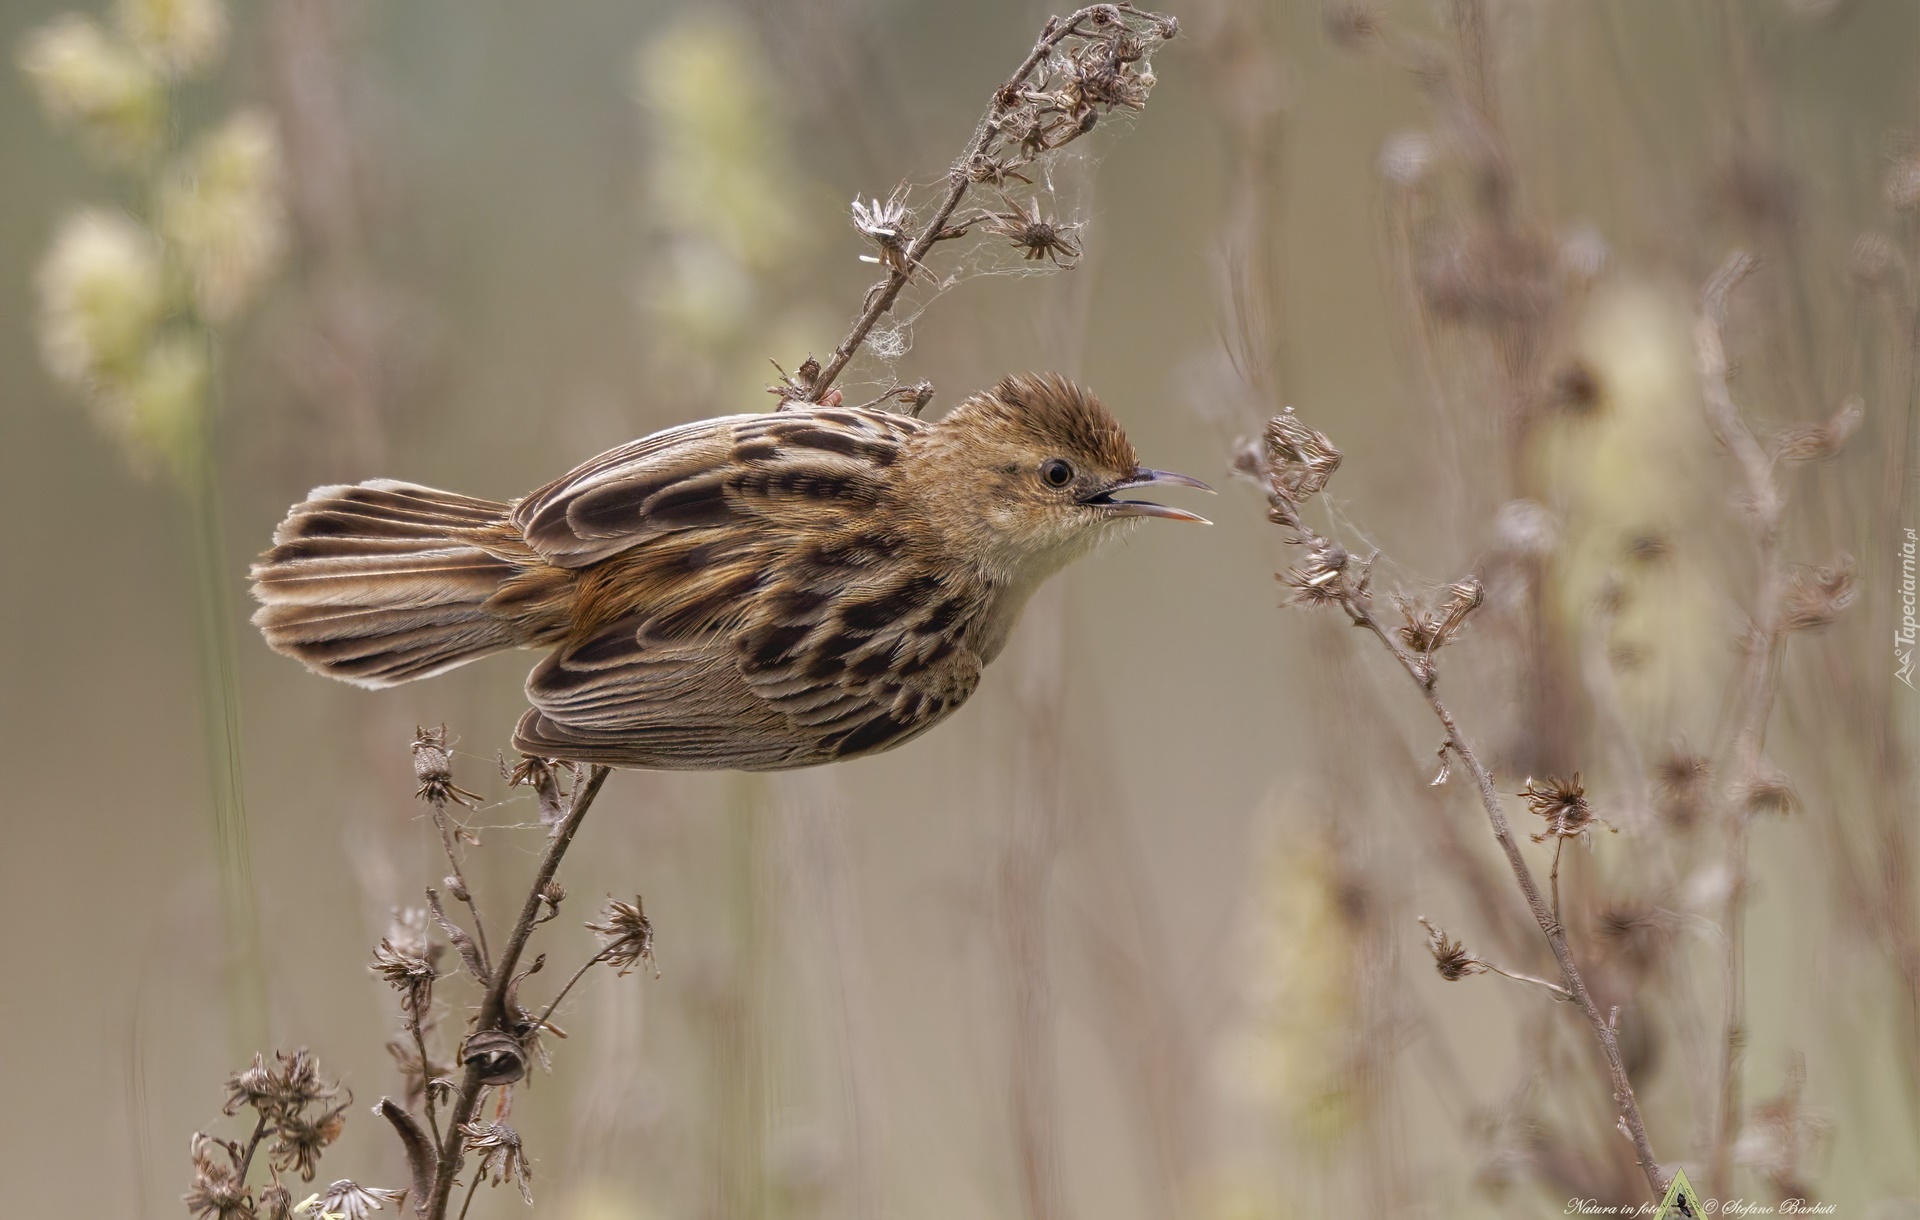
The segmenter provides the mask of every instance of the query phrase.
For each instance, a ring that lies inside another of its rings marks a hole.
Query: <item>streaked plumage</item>
[[[1149,515],[1201,520],[1177,509],[1111,498],[1122,487],[1194,480],[1140,468],[1126,435],[1092,396],[1056,376],[1011,377],[937,422],[849,407],[805,407],[684,424],[606,452],[512,505],[387,480],[319,488],[291,511],[253,571],[257,623],[270,646],[327,675],[374,688],[427,676],[510,646],[553,648],[530,675],[515,747],[542,756],[646,768],[766,770],[810,765],[889,749],[920,734],[965,702],[1004,643],[1026,599],[1043,580],[1126,521]]]

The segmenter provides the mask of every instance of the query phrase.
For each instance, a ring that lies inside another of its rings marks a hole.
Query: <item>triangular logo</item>
[[[1707,1214],[1694,1190],[1691,1186],[1683,1169],[1678,1168],[1655,1216],[1656,1220],[1703,1220]]]

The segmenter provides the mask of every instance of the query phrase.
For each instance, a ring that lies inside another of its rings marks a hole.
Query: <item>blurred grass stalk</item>
[[[220,526],[215,431],[219,328],[237,319],[276,263],[283,241],[278,136],[268,119],[241,110],[185,145],[175,102],[182,82],[216,62],[226,45],[227,13],[217,0],[119,0],[110,27],[80,13],[60,14],[22,39],[18,63],[51,117],[101,162],[124,173],[144,203],[140,214],[103,206],[78,209],[63,219],[37,275],[43,355],[50,371],[120,443],[135,471],[169,482],[184,508],[182,523],[192,560],[202,728],[228,956],[225,962],[232,1037],[238,1050],[265,1042],[266,1003],[245,805],[231,606]]]
[[[211,422],[200,428],[186,458],[189,466],[181,489],[186,508],[185,526],[193,559],[195,614],[204,762],[213,819],[222,913],[227,939],[227,975],[231,1038],[239,1050],[268,1041],[265,979],[245,796],[239,694],[235,677],[234,615],[226,579],[228,571],[218,488],[218,465]],[[217,343],[209,332],[210,362]],[[209,416],[215,405],[210,392],[206,406]]]

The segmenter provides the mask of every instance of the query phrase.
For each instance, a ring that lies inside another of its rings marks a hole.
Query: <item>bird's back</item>
[[[967,637],[988,615],[995,591],[952,555],[908,487],[910,449],[931,425],[900,415],[846,408],[816,408],[720,419],[650,437],[597,458],[517,504],[512,520],[550,565],[573,568],[578,590],[571,636],[528,680],[532,710],[520,725],[520,747],[556,756],[660,768],[800,766],[889,748],[931,727],[972,693],[983,662]]]

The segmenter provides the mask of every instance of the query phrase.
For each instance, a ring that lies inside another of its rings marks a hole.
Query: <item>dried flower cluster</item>
[[[507,942],[495,953],[464,875],[461,847],[479,840],[448,816],[448,805],[477,805],[481,798],[456,783],[445,728],[417,730],[411,746],[418,796],[428,802],[452,873],[443,884],[467,908],[467,925],[451,916],[435,888],[426,888],[427,907],[396,910],[389,929],[373,950],[370,969],[397,992],[401,1030],[387,1045],[403,1080],[402,1101],[384,1097],[373,1110],[394,1128],[413,1177],[406,1191],[379,1190],[344,1179],[296,1206],[278,1178],[286,1172],[311,1182],[323,1152],[341,1134],[346,1107],[305,1050],[254,1063],[229,1079],[226,1115],[251,1106],[259,1118],[247,1142],[196,1137],[192,1152],[196,1176],[187,1204],[203,1220],[285,1220],[293,1215],[359,1220],[410,1193],[421,1217],[446,1220],[451,1191],[469,1153],[480,1159],[468,1191],[487,1180],[496,1187],[510,1182],[531,1203],[531,1175],[519,1132],[500,1120],[511,1108],[510,1089],[527,1075],[531,1063],[547,1063],[542,1034],[573,985],[595,965],[610,963],[624,976],[639,961],[654,966],[654,929],[640,902],[611,902],[600,922],[585,925],[601,937],[601,946],[537,1015],[521,1003],[520,988],[545,965],[544,953],[522,969],[518,964],[536,927],[556,919],[567,892],[553,873],[609,772],[528,758],[502,772],[509,784],[533,787],[549,835],[541,866]],[[460,1074],[440,1056],[435,988],[450,977],[439,966],[450,944],[482,995],[454,1052]],[[265,1143],[272,1181],[255,1192],[247,1183],[255,1151]],[[476,1118],[489,1091],[501,1093],[493,1122]]]
[[[590,923],[585,926],[601,938],[603,946],[601,957],[624,977],[639,961],[644,961],[659,974],[653,948],[654,932],[651,920],[644,914],[641,897],[637,896],[632,904],[610,898],[603,923]]]
[[[886,269],[888,277],[872,286],[846,338],[817,372],[773,388],[782,401],[824,402],[834,383],[912,278],[926,269],[924,260],[935,244],[964,236],[979,227],[1007,240],[1026,260],[1066,268],[1079,256],[1078,224],[1046,213],[1038,192],[1019,202],[1008,193],[1036,185],[1032,167],[1093,130],[1105,113],[1143,108],[1156,81],[1149,62],[1157,45],[1178,35],[1175,19],[1117,3],[1093,5],[1048,21],[1031,52],[1012,77],[993,93],[989,106],[968,145],[949,171],[944,195],[929,208],[914,208],[905,182],[884,199],[855,197],[850,206],[851,223],[870,248],[858,257]],[[1005,209],[958,214],[970,188],[989,185],[1001,193]]]
[[[1545,830],[1532,836],[1534,842],[1542,842],[1552,838],[1587,838],[1595,825],[1606,825],[1594,814],[1579,775],[1575,773],[1570,779],[1550,778],[1544,783],[1538,783],[1531,777],[1527,778],[1521,794],[1531,813],[1542,818],[1546,822]]]
[[[1287,542],[1306,551],[1306,559],[1281,577],[1299,603],[1338,606],[1356,626],[1368,631],[1390,651],[1422,692],[1445,733],[1434,787],[1448,782],[1455,757],[1468,769],[1495,837],[1500,844],[1537,925],[1552,950],[1564,984],[1503,968],[1472,952],[1421,917],[1437,972],[1450,981],[1489,971],[1539,987],[1578,1006],[1604,1052],[1611,1091],[1618,1104],[1620,1129],[1629,1136],[1650,1188],[1659,1192],[1665,1184],[1634,1095],[1617,1031],[1590,992],[1573,955],[1559,917],[1558,852],[1565,839],[1585,836],[1597,822],[1578,777],[1537,786],[1529,779],[1523,793],[1531,810],[1547,820],[1547,830],[1534,840],[1555,839],[1551,900],[1540,891],[1507,824],[1492,779],[1438,694],[1433,652],[1453,639],[1486,595],[1479,579],[1452,584],[1439,607],[1430,608],[1409,597],[1398,598],[1402,623],[1390,628],[1377,616],[1370,586],[1373,558],[1357,562],[1342,546],[1309,525],[1300,514],[1302,504],[1323,490],[1340,463],[1340,452],[1327,436],[1309,427],[1289,408],[1270,420],[1259,442],[1242,441],[1235,447],[1234,470],[1259,482],[1266,494],[1269,520],[1283,528]]]
[[[1456,981],[1489,970],[1488,964],[1466,949],[1461,942],[1449,939],[1442,930],[1422,916],[1417,919],[1427,931],[1429,950],[1433,958],[1437,974],[1449,981]]]
[[[340,1102],[341,1089],[323,1077],[318,1063],[305,1049],[276,1053],[272,1064],[256,1054],[250,1066],[229,1076],[223,1113],[231,1118],[248,1109],[256,1116],[251,1134],[244,1139],[224,1139],[196,1132],[189,1147],[195,1178],[184,1199],[189,1211],[205,1220],[285,1220],[296,1212],[281,1174],[297,1174],[304,1183],[314,1179],[321,1156],[343,1131],[349,1098]],[[256,1190],[248,1181],[257,1153],[264,1144],[270,1180]],[[373,1192],[387,1198],[398,1198],[395,1192]],[[349,1181],[333,1187],[354,1187]]]

